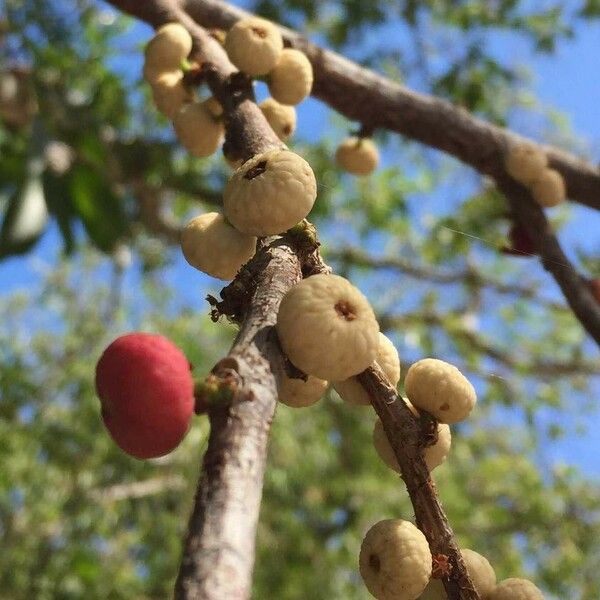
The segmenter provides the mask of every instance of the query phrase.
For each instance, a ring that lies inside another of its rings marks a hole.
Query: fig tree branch
[[[426,280],[434,283],[447,284],[461,283],[488,288],[500,294],[514,295],[544,304],[550,308],[557,310],[565,309],[564,304],[545,299],[539,295],[539,291],[536,287],[519,284],[507,283],[486,274],[481,270],[472,265],[468,265],[465,269],[454,271],[444,271],[432,268],[425,265],[418,265],[405,258],[394,256],[374,256],[352,246],[328,251],[327,257],[353,267],[366,267],[372,269],[390,269],[420,280]]]
[[[514,133],[490,124],[441,99],[415,92],[335,53],[316,46],[295,32],[282,27],[282,32],[288,44],[303,51],[311,61],[315,77],[312,94],[339,112],[371,129],[381,128],[396,132],[449,154],[495,180],[511,206],[516,221],[525,228],[536,244],[545,269],[554,277],[575,315],[592,338],[600,345],[600,306],[594,299],[584,277],[579,274],[562,249],[544,214],[527,193],[506,174],[503,160],[510,145],[529,141]],[[131,0],[122,0],[115,5],[155,25],[164,21],[166,14],[177,15],[186,27],[198,28],[194,21],[206,27],[229,28],[234,22],[248,13],[219,0],[160,0],[151,4],[157,7],[149,10],[148,6]],[[560,171],[566,183],[569,198],[596,209],[600,208],[600,170],[560,149],[544,147],[552,167]],[[245,130],[233,121],[232,130],[243,136]]]
[[[305,252],[295,234],[262,240],[255,256],[221,295],[232,316],[241,323],[241,328],[229,354],[214,367],[212,376],[228,388],[230,401],[208,406],[211,431],[176,585],[175,597],[186,600],[191,598],[244,600],[250,596],[255,537],[266,458],[267,438],[277,399],[277,378],[281,377],[285,364],[273,329],[280,301],[287,290],[306,274],[329,271],[316,252]],[[418,423],[376,367],[361,375],[361,382],[374,398],[373,402],[402,467],[419,525],[425,534],[434,553],[447,556],[453,568],[443,581],[451,600],[478,600],[424,462]],[[130,0],[112,0],[114,5],[156,26],[171,21],[181,21],[195,40],[195,57],[206,69],[207,81],[213,94],[224,107],[228,144],[235,155],[245,158],[280,144],[254,102],[251,85],[236,73],[223,50],[203,29],[190,20],[174,0],[155,0],[144,4]],[[394,433],[407,432],[407,442]]]
[[[312,95],[348,118],[365,124],[374,129],[387,129],[449,154],[483,174],[496,179],[504,175],[504,155],[509,145],[531,141],[506,129],[495,126],[440,98],[416,92],[373,71],[363,67],[336,53],[313,44],[300,34],[285,27],[280,27],[287,44],[304,52],[312,63],[315,76]],[[544,151],[548,154],[551,167],[561,172],[566,183],[569,198],[595,209],[600,209],[600,170],[595,166],[563,150],[550,146],[543,146]],[[177,0],[178,5],[202,26],[228,29],[240,18],[248,16],[247,12],[221,0]]]
[[[451,567],[449,573],[441,579],[449,599],[472,600],[480,599],[467,572],[458,544],[438,497],[436,488],[423,457],[423,435],[420,421],[413,416],[407,405],[400,397],[394,387],[390,385],[383,371],[376,365],[358,375],[357,379],[368,393],[373,407],[381,420],[387,437],[397,459],[415,512],[416,524],[426,536],[433,557],[443,556],[447,558]]]

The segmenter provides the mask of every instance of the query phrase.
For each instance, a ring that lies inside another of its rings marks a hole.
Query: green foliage
[[[92,256],[53,272],[43,286],[29,294],[16,293],[0,302],[0,320],[10,325],[0,333],[0,440],[0,524],[4,551],[0,556],[0,588],[8,598],[166,598],[172,589],[201,453],[206,443],[207,425],[204,417],[198,417],[182,446],[166,458],[143,462],[127,457],[114,445],[103,428],[93,388],[93,365],[108,340],[131,327],[124,316],[131,314],[131,297],[116,309],[110,286],[94,283],[94,274],[107,267]],[[392,517],[412,518],[412,510],[400,478],[380,462],[370,442],[374,416],[368,408],[346,406],[334,394],[307,410],[279,406],[273,430],[259,533],[255,597],[288,599],[368,598],[357,572],[356,561],[362,535],[375,520]],[[497,409],[494,387],[490,386],[468,427],[454,427],[453,446],[448,462],[435,471],[441,497],[461,543],[487,555],[501,576],[529,574],[563,597],[596,598],[600,588],[592,566],[600,548],[600,488],[565,465],[540,470],[534,450],[543,438],[513,415],[510,427]],[[185,349],[199,376],[226,350],[232,329],[216,327],[187,307],[171,318],[160,281],[148,282],[141,328],[166,334]],[[29,333],[15,326],[18,322],[29,322]]]

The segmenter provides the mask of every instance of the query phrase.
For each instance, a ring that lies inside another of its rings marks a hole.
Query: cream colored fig
[[[352,174],[360,176],[365,176],[373,172],[377,167],[379,160],[379,153],[376,145],[371,139],[367,138],[349,137],[344,140],[337,149],[335,157],[338,165],[344,170]]]
[[[309,96],[312,88],[313,80],[313,74],[312,65],[304,53],[294,49],[287,48],[283,50],[277,63],[273,70],[269,74],[269,90],[274,99],[283,104],[288,105],[296,105]]]
[[[236,67],[251,77],[265,75],[274,68],[280,57],[283,47],[283,42],[281,34],[275,25],[267,20],[256,17],[239,20],[228,32],[225,41],[225,48],[230,59]]]
[[[318,274],[303,280],[291,288],[282,300],[277,317],[277,330],[283,350],[294,365],[306,373],[325,380],[343,380],[366,369],[376,357],[379,344],[378,325],[369,302],[360,291],[344,278],[336,275]]]
[[[156,106],[159,111],[172,120],[175,115],[185,103],[193,102],[193,94],[183,83],[183,75],[181,71],[165,72],[160,76],[152,86],[153,99]]]
[[[177,23],[170,23],[159,28],[154,36],[146,46],[144,68],[144,76],[147,81],[152,84],[165,72],[176,71],[180,69],[182,61],[188,57],[191,51],[192,45],[192,38],[186,29],[181,25]]]
[[[500,582],[495,588],[486,598],[486,600],[544,600],[542,592],[529,580],[518,578],[509,578]]]
[[[243,164],[235,171],[225,187],[223,197],[225,214],[234,227],[241,231],[252,235],[263,236],[280,233],[294,226],[307,216],[315,202],[317,189],[315,176],[309,164],[300,156],[286,149],[273,149],[255,156]]]
[[[211,114],[216,118],[222,117],[224,111],[222,106],[216,98],[210,97],[203,102],[203,103]]]
[[[436,443],[424,449],[424,459],[430,472],[445,461],[449,453],[451,445],[451,433],[448,424],[439,423],[438,426],[438,439]],[[400,467],[397,460],[391,445],[388,440],[381,421],[377,418],[373,432],[373,443],[378,455],[385,464],[397,472],[401,473]]]
[[[475,551],[468,549],[463,549],[461,552],[468,572],[475,588],[482,600],[488,598],[488,596],[494,589],[496,585],[496,575],[493,568],[487,559]],[[419,600],[447,600],[447,596],[442,582],[438,579],[431,579]]]
[[[400,362],[397,351],[393,344],[384,334],[379,333],[379,343],[376,361],[382,369],[390,382],[395,388],[400,378]],[[371,405],[369,395],[354,377],[342,381],[334,382],[333,386],[343,400],[354,405]]]
[[[534,181],[539,178],[546,167],[548,163],[547,157],[541,148],[529,143],[513,145],[509,150],[505,158],[505,166],[509,175],[519,182],[528,186]]]
[[[227,280],[233,279],[241,267],[255,254],[256,238],[241,233],[225,221],[223,215],[214,212],[204,214],[194,218],[184,228],[181,235],[181,247],[185,258],[190,265],[216,278]]]
[[[206,157],[216,152],[224,136],[224,127],[222,121],[213,115],[214,105],[208,104],[212,99],[202,102],[192,102],[183,105],[175,115],[173,119],[173,125],[177,136],[182,145],[192,154],[199,157]]]
[[[495,589],[497,579],[494,569],[488,560],[480,554],[470,549],[462,549],[461,553],[475,588],[483,599]]]
[[[432,566],[432,558],[428,543],[422,532],[410,522],[398,519],[381,521],[372,527],[367,533],[362,543],[359,558],[359,567],[362,578],[369,592],[379,600],[416,600],[425,588],[431,576]]]
[[[530,189],[533,197],[536,202],[543,207],[553,207],[565,201],[566,199],[566,189],[563,177],[558,171],[551,169],[545,169],[539,178],[532,183]]]
[[[427,358],[416,362],[409,368],[405,380],[405,390],[406,394],[415,407],[430,413],[434,417],[442,423],[455,423],[467,417],[476,403],[476,394],[472,385],[455,366],[437,359]]]
[[[306,381],[296,378],[284,377],[280,384],[278,395],[280,401],[289,406],[298,408],[311,406],[320,400],[328,386],[328,382],[318,378],[309,375]]]
[[[262,102],[259,106],[269,124],[277,136],[282,140],[286,140],[294,133],[296,126],[296,112],[293,107],[281,104],[272,98],[268,98]]]

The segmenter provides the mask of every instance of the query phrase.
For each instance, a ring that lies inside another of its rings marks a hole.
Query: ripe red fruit
[[[162,456],[173,450],[186,435],[194,408],[193,381],[188,360],[179,348],[164,336],[141,333],[131,333],[119,337],[106,348],[96,367],[96,389],[102,405],[102,418],[111,436],[120,448],[130,455],[140,459]]]
[[[588,284],[591,291],[594,297],[598,304],[600,304],[600,278],[596,278],[589,280]]]
[[[533,241],[525,229],[519,225],[513,224],[510,229],[508,235],[511,244],[502,248],[501,251],[505,254],[528,257],[537,254],[537,250]]]

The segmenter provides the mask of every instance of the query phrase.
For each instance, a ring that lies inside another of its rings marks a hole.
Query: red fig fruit
[[[600,304],[600,278],[589,279],[588,284],[591,292],[595,299],[598,304]]]
[[[508,232],[508,236],[510,241],[510,245],[506,246],[501,249],[502,253],[512,255],[526,257],[536,255],[537,251],[534,243],[527,231],[519,225],[513,224]]]
[[[138,459],[153,458],[167,454],[177,447],[186,435],[194,408],[193,381],[190,370],[190,364],[181,350],[165,337],[144,333],[131,333],[119,337],[106,348],[96,367],[96,390],[102,404],[102,419],[112,438],[123,451]]]

